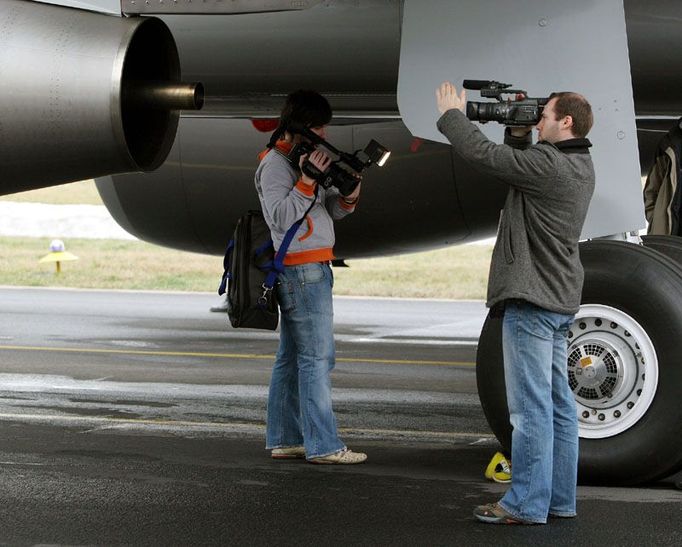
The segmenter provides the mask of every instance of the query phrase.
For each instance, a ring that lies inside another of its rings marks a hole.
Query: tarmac
[[[277,345],[277,333],[231,329],[224,314],[207,312],[215,297],[210,294],[8,288],[0,288],[0,525],[0,543],[12,545],[408,545],[681,545],[682,492],[674,488],[675,478],[636,488],[578,486],[578,519],[552,520],[545,526],[509,527],[481,524],[472,517],[473,506],[499,499],[507,486],[484,480],[483,471],[498,445],[488,429],[476,393],[475,368],[476,334],[486,310],[481,302],[336,298],[337,365],[333,373],[334,405],[342,438],[352,449],[369,453],[369,462],[358,466],[314,466],[302,461],[273,461],[264,448],[264,419],[269,372]]]
[[[489,431],[478,400],[474,367],[477,337],[486,310],[481,302],[335,298],[337,365],[333,374],[335,410],[343,438],[351,448],[369,453],[368,463],[357,466],[314,466],[301,461],[272,461],[263,447],[265,407],[269,374],[278,334],[229,328],[225,314],[207,312],[218,299],[210,294],[40,289],[0,287],[0,522],[0,544],[17,545],[473,545],[619,545],[682,545],[682,492],[675,487],[682,475],[636,488],[578,486],[578,518],[529,527],[490,526],[472,518],[473,506],[499,499],[507,486],[484,480],[482,471],[499,445]],[[78,237],[133,238],[114,224],[103,206],[56,206],[0,202],[0,235],[60,238]]]

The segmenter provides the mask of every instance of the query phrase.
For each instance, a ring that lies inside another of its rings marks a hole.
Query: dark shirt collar
[[[593,144],[586,138],[573,138],[553,143],[549,143],[546,141],[541,141],[546,144],[551,144],[564,153],[569,154],[589,154],[589,148]]]

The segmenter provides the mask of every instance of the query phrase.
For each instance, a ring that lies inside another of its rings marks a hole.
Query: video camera
[[[302,172],[326,189],[334,185],[343,197],[351,194],[360,182],[360,173],[373,164],[383,166],[390,155],[390,151],[372,139],[364,150],[359,150],[351,154],[338,150],[329,143],[308,128],[290,123],[287,129],[290,133],[299,134],[306,138],[309,142],[302,141],[296,145],[290,154],[291,161],[296,163],[297,168],[300,156],[311,153],[317,145],[321,145],[337,156],[337,160],[333,161],[325,172],[320,171],[317,167],[307,160],[302,164]]]
[[[509,89],[512,85],[495,81],[481,80],[463,80],[463,88],[471,90],[480,90],[481,97],[488,98],[495,98],[499,102],[478,102],[468,101],[466,107],[466,114],[469,120],[484,122],[493,121],[509,126],[527,126],[537,124],[540,120],[544,107],[550,98],[529,98],[526,91],[518,89]],[[515,94],[515,99],[503,99],[502,94]]]

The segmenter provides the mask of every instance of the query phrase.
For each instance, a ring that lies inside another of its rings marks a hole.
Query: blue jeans
[[[285,272],[278,276],[277,293],[281,312],[280,331],[280,343],[271,378],[267,410],[266,449],[304,445],[307,459],[333,454],[345,448],[337,433],[337,426],[332,406],[330,373],[335,366],[335,349],[333,329],[333,309],[332,296],[333,276],[329,265],[320,262],[285,267]]]
[[[576,494],[578,451],[578,429],[575,400],[567,379],[567,333],[574,316],[552,312],[523,301],[510,301],[506,307],[503,324],[503,348],[506,389],[512,429],[512,484],[499,503],[508,512],[529,522],[545,523],[549,514],[560,516],[574,516],[576,512]]]

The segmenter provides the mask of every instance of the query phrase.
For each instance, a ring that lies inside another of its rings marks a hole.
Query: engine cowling
[[[153,170],[165,161],[175,136],[180,109],[197,109],[203,104],[202,84],[181,84],[178,53],[172,34],[164,22],[154,18],[122,18],[49,5],[13,0],[0,0],[0,195],[115,173]]]

